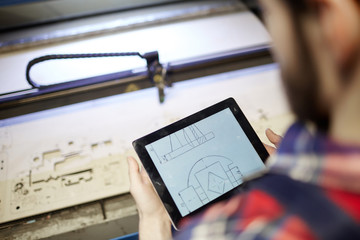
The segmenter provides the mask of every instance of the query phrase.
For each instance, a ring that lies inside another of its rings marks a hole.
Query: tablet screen
[[[265,169],[264,163],[243,130],[230,108],[226,108],[218,112],[168,135],[146,145],[145,148],[153,162],[176,205],[182,217],[183,217],[240,185],[245,177]]]

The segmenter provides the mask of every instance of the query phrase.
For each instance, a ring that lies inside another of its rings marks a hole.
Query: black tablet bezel
[[[230,109],[252,145],[264,163],[269,156],[267,151],[236,102],[233,98],[229,98],[189,116],[134,141],[133,142],[133,146],[152,182],[170,217],[175,228],[177,228],[179,221],[183,218],[180,213],[177,207],[151,158],[145,147],[145,146],[195,123],[221,111],[228,108]],[[200,208],[192,212],[187,216],[195,214],[204,209],[208,204],[219,201],[226,198],[234,192],[237,188],[234,189],[214,200],[206,204]]]

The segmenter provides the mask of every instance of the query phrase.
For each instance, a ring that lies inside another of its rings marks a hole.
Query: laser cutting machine
[[[132,140],[230,96],[236,99],[262,140],[266,141],[264,131],[268,126],[281,133],[293,121],[281,89],[278,67],[270,55],[271,40],[264,26],[249,1],[228,0],[224,1],[120,1],[121,5],[115,6],[109,1],[104,1],[101,9],[95,1],[89,1],[88,6],[81,5],[80,1],[55,0],[51,1],[25,1],[17,5],[11,5],[6,1],[0,2],[0,30],[0,239],[114,239],[124,236],[136,238],[138,227],[138,217],[135,204],[130,194],[126,157],[135,155],[131,145]],[[24,18],[9,22],[6,13],[22,12]],[[30,14],[31,9],[44,9],[45,14],[38,12],[38,18],[30,19],[25,16]],[[56,3],[60,10],[48,13]]]

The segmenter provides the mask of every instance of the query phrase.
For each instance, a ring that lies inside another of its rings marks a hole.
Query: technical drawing
[[[233,161],[223,156],[213,155],[215,156],[208,156],[200,159],[194,164],[189,173],[187,183],[187,188],[181,190],[178,194],[183,202],[181,204],[190,212],[195,210],[241,184],[243,176],[238,167],[233,162]]]
[[[214,132],[211,132],[204,134],[195,123],[189,126],[162,139],[158,140],[155,148],[153,143],[150,147],[150,151],[154,152],[158,158],[161,164],[168,162],[190,151],[211,140],[215,138]]]
[[[208,177],[208,191],[212,191],[212,192],[220,194],[224,193],[225,187],[225,180],[227,179],[224,179],[221,177],[211,172],[209,172]]]

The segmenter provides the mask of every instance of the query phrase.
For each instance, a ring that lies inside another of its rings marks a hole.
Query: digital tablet
[[[176,229],[180,220],[189,215],[195,214],[211,203],[227,197],[241,185],[245,176],[246,177],[265,170],[264,162],[269,155],[258,137],[233,98],[229,98],[134,141],[133,146],[150,178],[154,187],[165,207]]]

